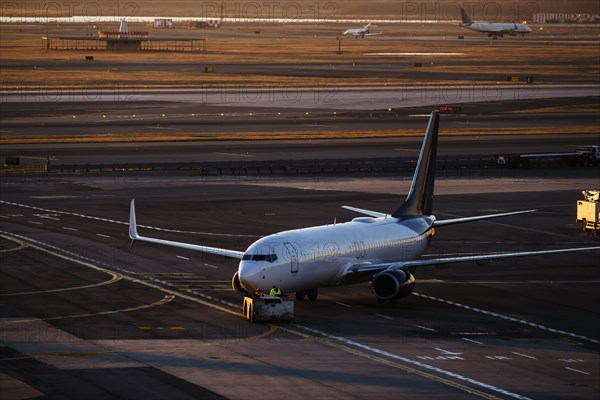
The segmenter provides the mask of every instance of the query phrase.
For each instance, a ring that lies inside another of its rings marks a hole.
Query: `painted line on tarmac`
[[[423,298],[444,303],[450,305],[489,316],[529,326],[549,332],[563,335],[597,344],[600,344],[600,341],[598,340],[581,335],[553,328],[521,319],[498,313],[470,306],[441,298],[413,292],[412,295]]]
[[[569,367],[565,367],[565,369],[582,374],[587,375],[591,375],[590,373],[576,369]]]
[[[113,274],[113,277],[109,280],[102,282],[94,284],[73,287],[54,289],[38,291],[11,293],[0,294],[0,297],[13,296],[18,296],[38,294],[42,294],[59,292],[68,291],[79,290],[91,288],[112,284],[124,278],[119,274]]]
[[[228,302],[193,290],[185,290],[185,293],[162,286],[163,285],[174,287],[173,283],[157,279],[151,277],[147,280],[136,278],[136,273],[125,269],[109,265],[101,261],[80,255],[76,253],[59,248],[59,247],[17,234],[0,230],[0,235],[5,235],[25,241],[33,248],[55,256],[108,274],[113,274],[116,270],[126,280],[159,290],[165,293],[180,297],[236,316],[241,316],[240,310],[240,306]],[[223,307],[212,302],[216,302],[233,308],[238,311]],[[186,293],[190,293],[199,296],[208,300],[208,301],[192,296]],[[106,268],[98,266],[103,264]]]
[[[472,343],[482,345],[485,343],[482,342],[467,338],[461,338],[462,340]]]
[[[523,357],[535,360],[537,360],[537,358],[533,356],[517,352],[513,352],[511,353],[522,357]]]
[[[492,390],[517,399],[528,400],[528,398],[495,387],[430,365],[390,353],[343,338],[333,336],[305,326],[297,325],[298,327],[313,333],[316,333],[329,339],[323,343],[372,360],[392,366],[453,387],[489,400],[496,400],[500,398],[442,377],[431,374],[370,354],[330,341],[333,340],[361,348],[370,352],[415,365]],[[122,275],[123,279],[159,290],[169,295],[157,302],[147,305],[127,309],[108,311],[98,313],[59,317],[51,317],[42,319],[46,321],[56,319],[73,318],[129,311],[156,306],[172,300],[176,296],[239,317],[243,317],[239,310],[239,307],[219,299],[190,290],[184,291],[198,295],[205,298],[235,307],[237,311],[198,298],[151,282],[126,275]],[[111,270],[94,265],[93,263],[108,265],[100,261],[91,259],[46,243],[20,235],[0,230],[0,234],[26,241],[31,247],[50,254],[108,274],[114,274]],[[278,329],[286,330],[300,336],[311,337],[295,330],[278,327]],[[108,267],[133,275],[134,273],[120,268],[109,266]],[[271,324],[271,330],[261,335],[267,335],[275,329]],[[170,283],[152,279],[163,284],[171,285]],[[29,320],[10,321],[13,322],[24,322]],[[44,247],[53,248],[50,250]]]
[[[33,322],[41,320],[42,321],[51,321],[64,319],[79,318],[95,316],[108,315],[125,312],[135,311],[150,308],[168,303],[176,297],[173,295],[165,295],[161,300],[148,304],[138,306],[115,310],[102,311],[94,313],[77,314],[73,315],[30,319],[14,320],[5,321],[4,323],[7,324]]]
[[[99,315],[103,315],[137,310],[156,306],[167,303],[177,297],[191,301],[225,313],[239,317],[243,317],[240,311],[241,307],[217,298],[190,290],[184,291],[230,306],[238,311],[235,311],[196,297],[143,280],[126,275],[118,274],[120,278],[131,282],[140,284],[160,291],[167,294],[162,299],[154,303],[125,309],[107,311],[96,313],[57,317],[52,317],[40,319],[6,321],[3,323],[29,322],[41,320],[45,321],[68,318],[75,318]],[[135,273],[117,267],[111,266],[98,260],[94,260],[60,248],[56,246],[38,241],[24,236],[0,230],[0,236],[8,235],[12,239],[18,239],[26,241],[28,246],[51,255],[57,257],[112,275],[116,273],[112,269],[118,270],[135,276]],[[249,339],[256,339],[272,335],[275,330],[273,326],[269,326],[269,328],[266,332],[246,338]],[[110,269],[99,267],[91,262],[107,266]],[[50,250],[41,246],[46,246],[55,250]],[[231,341],[240,341],[237,337]],[[165,282],[168,285],[173,286],[171,283]]]
[[[420,325],[414,325],[418,328],[429,331],[433,332],[437,332],[437,330],[432,328],[427,327]]]
[[[18,246],[13,248],[6,249],[0,250],[0,253],[4,253],[8,252],[19,251],[28,247],[28,243],[17,240],[8,236],[0,235],[2,237],[8,240],[10,240],[18,244]]]
[[[106,222],[124,225],[129,225],[129,222],[123,221],[119,221],[111,219],[75,213],[57,210],[48,209],[40,207],[0,200],[0,204],[5,204],[20,207],[56,214],[68,215],[83,218]],[[142,225],[136,225],[142,228],[165,232],[212,236],[227,237],[243,237],[254,238],[261,237],[263,236],[252,235],[234,234],[207,232],[185,231]],[[50,216],[39,217],[42,218],[51,219],[59,221],[61,219],[54,218]]]
[[[341,302],[336,302],[336,304],[349,308],[352,308],[352,306]]]
[[[101,351],[92,352],[74,351],[60,351],[58,352],[36,352],[26,353],[21,356],[0,359],[0,362],[8,362],[12,361],[25,360],[38,359],[39,357],[48,358],[63,358],[86,357],[99,357],[111,355],[116,354],[115,352]]]
[[[0,297],[13,296],[17,296],[48,293],[67,291],[84,289],[102,286],[114,283],[122,279],[124,277],[120,274],[109,271],[103,271],[112,276],[109,280],[94,284],[73,287],[53,289],[27,292],[9,293],[0,294]],[[24,249],[31,246],[28,243],[23,241],[16,238],[5,235],[0,235],[0,237],[13,241],[21,245],[18,247],[13,249],[5,250],[0,251],[0,252],[13,251]],[[36,248],[36,246],[32,246],[30,247]]]
[[[303,325],[293,324],[297,327],[321,338],[319,338],[291,329],[277,326],[277,328],[302,337],[306,339],[315,340],[323,344],[337,348],[352,354],[360,356],[422,377],[489,400],[498,400],[501,398],[494,395],[462,384],[450,379],[457,379],[482,388],[499,393],[499,394],[521,400],[530,400],[529,398],[461,375],[447,370],[401,356],[370,346],[359,343],[346,338],[332,335],[326,333]],[[448,377],[439,376],[404,364],[408,364],[429,370]],[[356,348],[361,349],[366,351],[357,350]],[[386,358],[396,360],[392,361]]]

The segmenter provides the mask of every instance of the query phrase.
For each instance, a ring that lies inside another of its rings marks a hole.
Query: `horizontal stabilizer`
[[[362,214],[376,218],[383,218],[388,216],[388,214],[383,213],[375,211],[368,210],[344,205],[342,208],[356,212],[360,214]]]

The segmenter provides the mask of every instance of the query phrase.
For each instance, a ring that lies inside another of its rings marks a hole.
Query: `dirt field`
[[[379,0],[370,1],[336,0],[255,1],[249,0],[222,1],[218,0],[209,1],[181,0],[167,2],[158,0],[134,1],[97,0],[93,2],[84,2],[52,1],[48,2],[48,15],[62,17],[76,15],[85,15],[92,19],[96,16],[101,15],[133,17],[140,16],[208,17],[217,17],[221,15],[221,4],[223,16],[231,18],[281,18],[296,19],[300,18],[327,19],[352,18],[361,19],[427,19],[446,20],[459,18],[459,8],[463,3],[452,0],[427,0],[411,1]],[[522,0],[507,2],[463,2],[473,18],[483,18],[487,20],[509,22],[530,18],[532,13],[585,13],[600,14],[600,6],[598,2],[586,0]],[[1,16],[46,16],[46,2],[38,0],[23,0],[18,2],[2,1]]]
[[[591,42],[600,32],[599,27],[573,29],[553,27],[533,33],[527,38],[504,38],[492,40],[452,25],[383,25],[377,28],[385,33],[381,36],[362,39],[342,39],[342,53],[338,55],[338,35],[346,27],[337,23],[324,26],[273,24],[266,25],[234,24],[216,30],[179,28],[168,30],[151,29],[143,25],[132,25],[129,30],[150,30],[150,37],[191,37],[207,39],[207,53],[123,52],[52,50],[42,49],[41,36],[93,36],[98,29],[87,25],[53,25],[48,27],[32,25],[3,25],[0,38],[1,66],[1,85],[3,89],[68,85],[75,87],[110,87],[115,85],[137,87],[202,87],[208,84],[230,84],[252,86],[284,84],[298,86],[331,85],[398,85],[418,82],[459,84],[464,83],[484,84],[504,82],[507,75],[522,76],[534,74],[538,83],[565,83],[597,81],[600,76],[600,49]],[[205,66],[217,65],[214,73],[204,73]],[[218,64],[240,65],[236,68],[222,69]],[[249,64],[264,65],[260,70],[247,68]],[[282,72],[275,69],[285,65],[290,71]],[[86,56],[92,56],[94,61],[84,62]],[[103,26],[109,31],[117,26]],[[465,40],[457,40],[458,35],[463,35]]]

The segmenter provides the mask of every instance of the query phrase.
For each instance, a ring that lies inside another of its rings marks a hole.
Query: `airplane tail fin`
[[[462,23],[464,25],[471,25],[473,22],[469,17],[466,11],[461,6],[460,13],[461,11]]]
[[[420,215],[432,215],[432,210],[436,163],[438,134],[439,128],[439,111],[432,111],[423,142],[413,179],[409,193],[404,203],[391,216],[398,218]]]

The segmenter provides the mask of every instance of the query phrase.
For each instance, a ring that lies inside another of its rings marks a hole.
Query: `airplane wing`
[[[439,265],[466,262],[475,261],[493,260],[498,259],[522,257],[575,252],[594,251],[600,250],[600,246],[575,248],[535,251],[525,252],[503,253],[480,255],[471,255],[456,257],[429,259],[423,259],[376,264],[362,264],[350,266],[346,271],[346,275],[358,274],[367,272],[374,273],[380,272],[387,269],[394,270],[404,268],[411,268],[430,265]]]
[[[214,254],[237,259],[242,259],[244,253],[240,251],[231,250],[198,245],[166,240],[141,236],[138,234],[136,220],[134,199],[132,198],[130,208],[129,235],[132,240],[132,246],[135,241],[140,241],[147,242],[192,250],[207,253]]]
[[[480,220],[489,219],[507,216],[534,212],[538,210],[532,209],[533,210],[528,210],[512,212],[493,214],[478,216],[457,218],[445,220],[438,220],[434,221],[433,226],[434,227],[444,226],[454,224],[469,222]]]
[[[533,210],[528,210],[512,212],[493,214],[483,215],[479,216],[465,217],[443,220],[434,220],[433,227],[445,226],[455,224],[495,218],[534,212],[538,210],[532,209]],[[359,208],[345,205],[341,207],[346,209],[362,214],[370,216],[376,218],[381,218],[389,216],[389,214]]]
[[[377,32],[373,33],[367,33],[363,36],[371,36],[382,35],[383,32]]]

